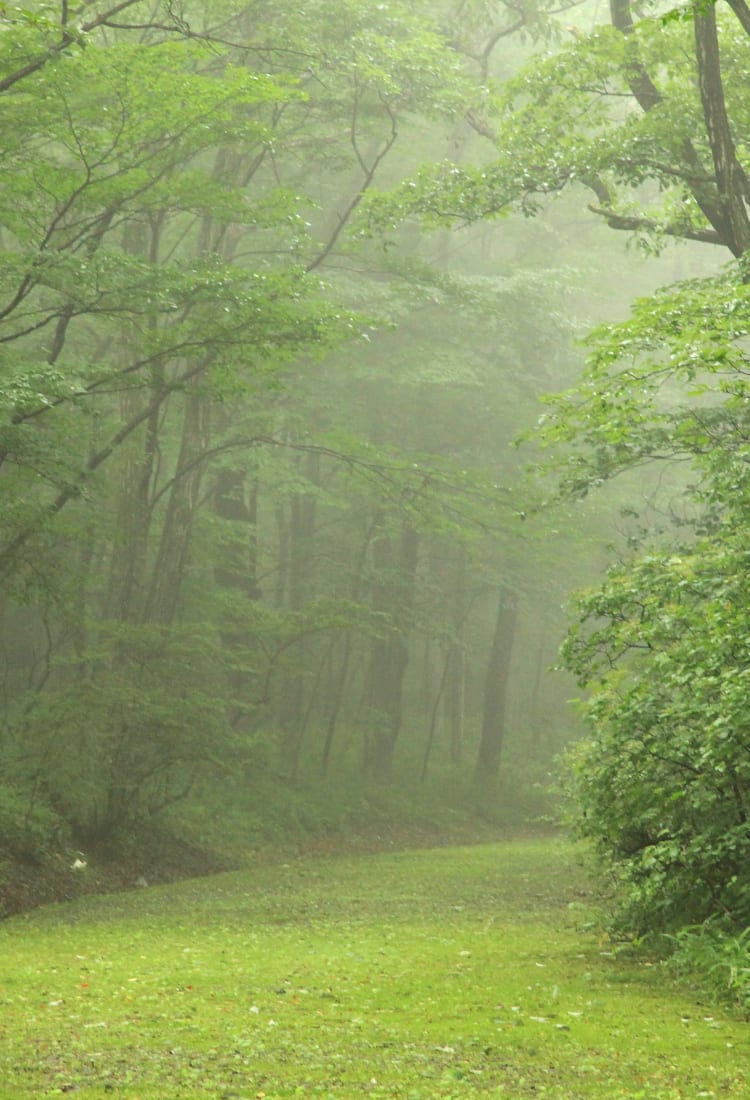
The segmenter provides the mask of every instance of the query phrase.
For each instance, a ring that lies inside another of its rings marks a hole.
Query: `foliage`
[[[94,0],[79,11],[66,4],[0,5],[0,133],[5,155],[0,200],[0,644],[7,668],[1,683],[0,767],[14,798],[84,839],[115,841],[185,799],[184,820],[198,820],[208,806],[277,828],[326,825],[326,780],[307,802],[288,793],[312,787],[321,772],[343,777],[364,806],[362,770],[414,784],[417,772],[463,777],[476,751],[491,616],[485,596],[501,585],[524,592],[523,625],[535,652],[545,645],[533,555],[517,553],[525,495],[510,488],[519,464],[507,444],[540,387],[570,367],[564,281],[559,273],[509,272],[506,251],[491,257],[477,236],[464,257],[403,231],[388,249],[364,233],[357,213],[373,187],[402,180],[427,156],[481,130],[496,47],[522,32],[534,41],[554,41],[557,7],[550,2],[448,4],[313,0],[302,7],[261,0],[253,5]],[[37,845],[33,813],[18,816]],[[0,843],[18,840],[4,817]]]
[[[720,913],[743,925],[748,918],[746,746],[748,613],[746,536],[748,517],[745,463],[747,289],[741,269],[732,268],[718,277],[683,284],[635,304],[630,320],[595,332],[588,373],[577,389],[552,401],[553,412],[541,426],[545,438],[568,447],[561,467],[564,489],[578,495],[622,471],[652,461],[692,463],[693,520],[685,541],[653,546],[611,568],[603,585],[578,600],[579,625],[571,631],[562,653],[565,664],[591,692],[585,707],[593,733],[573,754],[575,795],[581,802],[580,829],[614,868],[622,893],[621,926],[637,931],[674,927]]]
[[[574,24],[565,28],[572,39],[545,55],[536,54],[486,101],[484,130],[494,149],[479,165],[428,164],[392,192],[375,198],[370,209],[373,226],[397,225],[404,217],[417,216],[430,225],[447,225],[503,216],[516,208],[528,216],[538,213],[553,196],[572,189],[608,227],[633,234],[648,252],[659,252],[671,237],[724,245],[740,257],[748,244],[744,229],[730,228],[724,216],[733,199],[733,182],[713,170],[720,153],[714,111],[730,116],[732,137],[726,147],[725,169],[736,172],[740,195],[747,170],[748,116],[742,76],[747,30],[731,13],[710,8],[691,21],[665,20],[652,4],[637,12],[624,0],[612,7],[611,25],[595,25],[589,34]],[[722,61],[707,58],[703,39],[715,39],[714,15],[717,19]],[[702,71],[702,80],[695,79],[696,67]]]
[[[580,600],[581,619],[593,628],[570,634],[563,657],[593,691],[586,707],[594,733],[575,753],[576,791],[584,809],[580,827],[615,864],[626,888],[627,919],[640,931],[698,920],[720,911],[741,924],[748,919],[747,826],[748,775],[746,766],[747,658],[748,650],[745,531],[722,532],[694,544],[682,554],[650,554],[632,565],[612,570],[600,590]]]
[[[67,831],[64,819],[50,809],[36,791],[25,792],[18,784],[10,781],[13,777],[9,776],[0,786],[0,835],[3,839],[3,852],[5,857],[35,861],[59,846]]]
[[[750,301],[745,262],[729,265],[718,274],[662,288],[649,297],[634,301],[628,321],[595,329],[586,340],[592,350],[583,379],[569,392],[544,398],[549,410],[539,419],[537,438],[562,450],[554,462],[565,494],[580,495],[623,471],[656,461],[666,464],[690,460],[696,468],[690,473],[706,481],[697,489],[702,501],[731,504],[740,492],[745,450],[744,410],[747,400],[745,377],[748,363],[745,339],[750,323]]]
[[[748,947],[748,928],[737,934],[726,931],[717,922],[708,922],[702,925],[682,929],[674,936],[671,955],[668,961],[669,970],[680,977],[687,977],[694,986],[698,982],[713,999],[733,1005],[746,1015],[750,1007],[750,951]]]
[[[26,769],[42,779],[45,795],[80,838],[108,840],[114,833],[148,819],[188,793],[199,767],[210,768],[216,744],[223,740],[227,754],[231,748],[223,726],[226,704],[222,673],[215,648],[207,644],[201,632],[166,630],[157,627],[132,629],[102,622],[97,627],[97,646],[80,655],[80,675],[22,703],[23,716],[13,734]]]
[[[610,26],[569,30],[573,40],[545,56],[535,54],[518,73],[486,97],[482,130],[495,150],[472,167],[447,160],[427,166],[370,205],[370,226],[391,231],[413,215],[431,228],[521,212],[538,214],[549,197],[568,190],[589,199],[589,209],[610,228],[629,232],[651,253],[659,253],[671,237],[723,246],[736,260],[722,272],[670,287],[636,303],[629,321],[600,328],[588,341],[593,350],[583,380],[570,391],[550,397],[536,437],[555,449],[551,463],[563,497],[577,499],[623,472],[682,469],[675,481],[689,501],[670,537],[643,546],[609,571],[603,585],[579,598],[576,625],[563,649],[563,662],[586,689],[590,737],[572,752],[579,831],[594,842],[619,887],[621,929],[634,933],[672,929],[719,914],[742,928],[750,916],[747,743],[748,595],[746,591],[748,508],[747,354],[750,227],[747,205],[749,126],[743,73],[750,22],[745,5],[693,7],[690,19],[664,17],[663,11],[619,0],[610,6]]]

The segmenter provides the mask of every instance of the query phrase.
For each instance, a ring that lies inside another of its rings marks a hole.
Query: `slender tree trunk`
[[[314,492],[294,494],[290,502],[290,516],[288,530],[288,608],[291,612],[300,613],[312,596],[314,589],[315,530],[317,498]],[[305,689],[308,667],[312,657],[312,642],[303,636],[294,648],[292,662],[286,669],[280,695],[279,720],[282,737],[281,747],[282,767],[292,777],[297,775],[305,726]],[[310,454],[305,459],[305,473],[311,484],[317,487],[320,479],[320,463],[318,454]]]
[[[146,582],[148,548],[151,525],[151,492],[157,453],[161,408],[153,404],[140,436],[125,446],[119,474],[118,494],[105,616],[123,622],[138,620],[143,610],[144,588]],[[138,412],[142,404],[142,398],[138,391],[126,391],[120,400],[122,420],[127,421]]]
[[[257,546],[258,482],[255,478],[248,487],[246,472],[241,469],[224,468],[218,471],[215,482],[213,501],[215,514],[228,525],[221,542],[220,558],[214,568],[214,578],[217,585],[235,592],[238,596],[256,600],[259,595],[257,575]]]
[[[207,398],[200,391],[186,394],[182,438],[174,479],[171,487],[157,555],[153,570],[146,610],[147,621],[169,625],[175,620],[180,592],[188,561],[192,531],[205,465],[201,458],[208,444],[209,407]]]
[[[250,730],[253,726],[252,705],[260,693],[258,670],[259,647],[250,625],[252,618],[251,605],[261,597],[258,582],[258,523],[259,489],[257,477],[248,486],[246,472],[241,469],[226,468],[218,470],[212,499],[215,514],[222,522],[219,558],[214,568],[214,579],[218,592],[227,594],[220,615],[221,640],[228,684],[233,700],[227,714],[227,721],[232,728]]]
[[[330,682],[328,697],[329,702],[324,741],[321,755],[320,770],[322,777],[328,773],[338,719],[344,696],[349,673],[353,644],[352,631],[346,631],[343,640],[343,650],[335,674]]]
[[[451,642],[447,659],[447,686],[445,694],[445,706],[449,732],[449,750],[451,764],[458,767],[463,763],[465,731],[465,683],[466,675],[464,642],[462,637],[455,641]]]
[[[542,742],[545,723],[542,711],[542,687],[545,671],[547,667],[547,636],[543,635],[538,639],[535,667],[529,698],[528,712],[530,725],[530,742],[533,749],[538,749]]]
[[[283,503],[278,503],[275,509],[275,516],[277,532],[277,558],[276,581],[274,592],[274,605],[279,609],[283,608],[286,602],[289,567],[289,543],[290,539],[289,522],[286,509]]]
[[[449,732],[449,751],[452,765],[458,767],[463,763],[465,723],[466,645],[466,622],[469,611],[466,588],[467,560],[465,547],[459,543],[452,568],[453,584],[449,609],[450,639],[447,660],[447,677],[445,697],[445,711]]]
[[[339,716],[344,698],[349,675],[354,645],[354,636],[352,630],[347,630],[344,635],[342,652],[338,668],[332,680],[329,692],[329,708],[324,741],[321,758],[321,775],[327,774]],[[372,540],[377,530],[377,517],[367,527],[361,542],[351,576],[350,597],[353,603],[360,603],[365,582],[364,571]]]
[[[420,781],[424,783],[427,777],[429,764],[435,742],[441,702],[446,684],[450,665],[450,650],[446,655],[442,672],[432,704],[429,710],[429,722],[428,731],[420,776]]]
[[[492,781],[498,774],[505,732],[505,716],[510,668],[517,614],[517,597],[512,593],[503,592],[500,596],[493,638],[487,665],[485,684],[482,727],[475,772],[475,782],[480,783]]]
[[[418,561],[419,536],[412,527],[403,528],[397,540],[383,531],[373,542],[373,562],[378,575],[375,590],[374,607],[388,617],[389,625],[384,635],[374,641],[370,664],[370,679],[364,764],[366,773],[379,780],[387,780],[391,777],[394,753],[402,725],[403,683],[409,660],[408,640],[414,601],[415,580]]]
[[[162,365],[152,368],[145,397],[140,387],[125,390],[120,398],[121,421],[127,424],[141,413],[146,412],[144,423],[133,439],[123,445],[119,475],[118,498],[105,613],[108,618],[126,622],[137,621],[142,614],[148,564],[149,538],[152,518],[151,501],[154,477],[158,462],[160,429],[165,410],[158,398],[164,391],[164,374]],[[158,221],[152,224],[149,238],[145,225],[137,229],[130,227],[124,235],[123,246],[126,251],[156,265],[159,259],[161,227]],[[138,333],[123,333],[122,350],[132,357],[132,341],[125,337],[133,335],[138,339]],[[156,323],[153,317],[148,319],[148,326],[153,333]]]

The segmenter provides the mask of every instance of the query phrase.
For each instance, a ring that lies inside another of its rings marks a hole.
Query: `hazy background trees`
[[[588,365],[578,385],[550,400],[540,437],[556,449],[551,465],[564,498],[576,500],[617,477],[634,503],[640,482],[658,484],[666,524],[639,519],[630,550],[613,563],[603,583],[581,597],[562,657],[590,694],[585,708],[589,734],[572,752],[578,828],[596,847],[617,888],[620,930],[626,934],[679,930],[680,949],[715,981],[719,973],[746,992],[746,934],[748,909],[747,625],[746,560],[748,249],[750,242],[746,66],[750,14],[743,3],[638,9],[618,0],[611,5],[609,23],[589,33],[573,25],[569,44],[541,60],[535,57],[501,89],[493,132],[497,154],[480,168],[424,169],[377,208],[374,221],[386,226],[414,214],[431,223],[469,223],[519,208],[534,213],[555,193],[578,195],[607,228],[632,234],[646,253],[663,254],[672,240],[695,242],[713,254],[679,273],[681,279],[634,303],[630,318],[600,327],[590,336]]]
[[[573,681],[548,674],[565,630],[565,594],[599,574],[610,550],[672,520],[660,511],[686,480],[647,473],[593,503],[580,492],[552,503],[554,480],[527,476],[540,444],[511,445],[546,415],[548,439],[568,453],[581,490],[623,465],[621,440],[600,441],[538,400],[575,384],[586,356],[576,341],[596,322],[624,318],[631,296],[701,269],[697,243],[719,235],[737,253],[736,217],[694,165],[697,100],[681,86],[670,118],[646,102],[624,24],[615,34],[583,34],[595,16],[584,6],[483,3],[148,3],[0,7],[3,180],[0,189],[1,617],[3,723],[0,732],[0,830],[10,845],[32,851],[56,840],[85,845],[118,839],[157,817],[208,843],[225,834],[340,825],[360,814],[482,812],[498,820],[529,821],[552,812],[548,786],[556,754],[581,729],[566,703]],[[653,250],[677,234],[694,243],[648,264],[606,227],[634,230]],[[665,214],[631,211],[628,187],[648,194],[658,184]],[[689,25],[674,22],[664,32],[675,59],[674,87]],[[641,131],[622,105],[623,88],[641,105]],[[595,212],[581,206],[578,179],[595,194]],[[643,49],[661,50],[646,20]]]

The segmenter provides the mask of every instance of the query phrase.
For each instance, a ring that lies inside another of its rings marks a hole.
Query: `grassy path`
[[[737,1100],[750,1098],[750,1030],[668,987],[658,968],[615,959],[580,929],[579,875],[571,849],[557,840],[526,840],[501,844],[348,858],[309,859],[165,887],[50,907],[0,924],[0,1099],[64,1096],[137,1100],[279,1100],[290,1097],[452,1100],[479,1098],[570,1100]]]

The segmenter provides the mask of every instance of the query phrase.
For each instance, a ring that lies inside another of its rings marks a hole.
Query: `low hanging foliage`
[[[582,808],[578,826],[612,865],[624,890],[623,925],[640,932],[698,921],[720,912],[740,924],[750,919],[750,833],[747,822],[750,794],[750,715],[748,711],[750,636],[747,575],[750,561],[741,530],[698,542],[683,554],[650,554],[631,566],[613,569],[600,590],[581,599],[579,607],[584,621],[597,624],[589,634],[579,627],[571,632],[563,652],[566,663],[593,692],[586,706],[593,734],[572,752],[574,790]]]
[[[750,756],[750,604],[748,534],[750,518],[747,471],[747,391],[744,339],[747,295],[740,271],[735,273],[735,294],[730,293],[731,274],[679,287],[638,304],[629,322],[600,331],[589,373],[576,394],[563,397],[545,431],[573,445],[578,428],[584,444],[568,454],[566,487],[580,493],[601,479],[653,457],[690,462],[697,479],[688,494],[698,513],[688,538],[664,548],[641,548],[633,559],[610,569],[601,587],[578,598],[578,623],[569,633],[562,660],[590,693],[585,705],[591,736],[572,751],[573,792],[579,805],[578,825],[613,871],[620,888],[620,927],[635,933],[674,928],[715,917],[743,926],[750,920]]]

